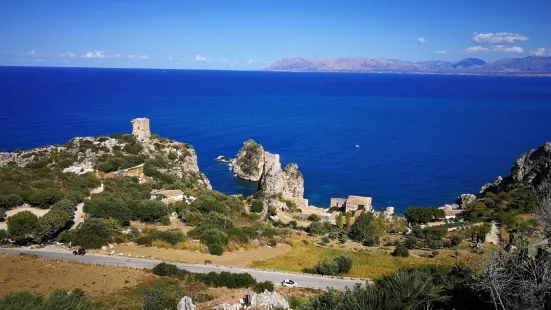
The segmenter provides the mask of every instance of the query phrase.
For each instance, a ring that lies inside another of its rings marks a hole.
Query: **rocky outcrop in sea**
[[[262,145],[256,143],[254,140],[250,139],[251,140],[246,141],[241,149],[237,155],[236,159],[233,161],[232,168],[235,175],[242,179],[255,182],[259,181],[262,175],[264,166],[264,155],[265,151]]]
[[[304,195],[304,178],[302,174],[299,170],[297,164],[289,164],[282,169],[279,154],[273,154],[265,151],[264,147],[253,140],[247,140],[244,145],[232,162],[232,169],[235,175],[240,178],[246,180],[259,182],[258,190],[263,192],[268,196],[279,196],[290,199],[302,199]]]

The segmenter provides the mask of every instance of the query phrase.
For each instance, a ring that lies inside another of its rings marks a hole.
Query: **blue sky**
[[[477,57],[490,61],[501,58],[551,55],[551,5],[548,0],[400,0],[327,1],[319,0],[193,1],[98,0],[94,1],[6,1],[0,3],[0,65],[74,66],[101,67],[222,69],[256,70],[267,67],[273,60],[289,57],[385,57],[412,61],[435,60],[457,60],[467,57]]]

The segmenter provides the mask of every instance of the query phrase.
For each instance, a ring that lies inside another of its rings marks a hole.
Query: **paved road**
[[[259,281],[270,281],[276,284],[281,282],[285,279],[291,279],[297,282],[300,287],[325,289],[329,287],[341,290],[347,287],[351,287],[357,284],[362,284],[366,282],[359,280],[337,279],[318,276],[271,271],[263,271],[254,269],[208,265],[188,264],[174,263],[180,268],[195,273],[221,272],[226,271],[234,273],[249,273]],[[71,253],[63,250],[57,251],[39,249],[13,248],[0,248],[0,253],[6,253],[9,255],[27,254],[38,255],[46,259],[73,261],[86,264],[93,264],[124,267],[151,269],[161,261],[157,260],[89,254],[82,256],[75,256]]]

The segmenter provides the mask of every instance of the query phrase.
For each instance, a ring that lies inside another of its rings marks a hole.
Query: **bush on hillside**
[[[89,216],[93,218],[100,218],[107,219],[112,218],[118,221],[119,224],[123,226],[127,226],[132,218],[132,213],[124,200],[112,194],[108,193],[99,195],[90,200],[86,200],[84,204],[84,212],[88,213]]]
[[[213,255],[221,256],[223,253],[223,248],[220,244],[212,243],[207,245],[209,253]]]
[[[220,287],[224,286],[230,288],[236,288],[251,287],[257,283],[255,279],[251,275],[247,273],[235,273],[223,272],[219,273],[213,272],[205,274],[196,274],[195,278],[207,285],[215,287]]]
[[[168,211],[167,206],[163,203],[159,201],[149,200],[142,200],[137,205],[132,208],[132,214],[138,219],[143,222],[159,222],[164,216],[168,216]]]
[[[176,265],[163,262],[158,264],[152,269],[152,273],[156,275],[163,276],[179,276],[184,273],[188,273],[183,270],[179,269]]]
[[[90,310],[95,309],[92,304],[86,296],[83,291],[79,289],[75,289],[74,291],[70,292],[59,290],[53,292],[47,300],[39,294],[27,292],[19,292],[11,294],[0,300],[0,310],[24,310],[28,309],[47,310]]]
[[[321,217],[318,215],[316,214],[312,214],[308,216],[307,220],[314,222],[317,222],[321,221]]]
[[[6,195],[0,195],[0,208],[2,208],[6,210],[9,210],[15,207],[23,204],[23,200],[21,196],[16,194],[8,194]]]
[[[325,275],[333,275],[337,273],[338,273],[339,267],[336,261],[331,259],[324,259],[315,266],[312,268],[311,272],[316,274]]]
[[[393,256],[400,257],[407,257],[409,256],[409,252],[407,248],[404,245],[400,244],[398,245],[397,245],[395,249],[392,253]]]
[[[265,282],[259,282],[253,286],[253,291],[257,293],[262,293],[266,291],[273,292],[274,290],[274,285],[272,282],[268,281],[263,281]]]
[[[261,200],[253,199],[251,204],[250,211],[253,212],[258,213],[262,212],[264,208],[264,204]]]
[[[38,219],[36,215],[29,211],[25,211],[17,213],[9,218],[7,223],[8,231],[10,235],[14,240],[19,241],[31,237],[34,233],[38,225]]]
[[[71,219],[66,212],[59,208],[56,208],[51,210],[39,219],[38,220],[36,232],[34,236],[35,241],[40,243],[55,238],[63,229],[67,227]]]
[[[352,267],[353,263],[351,258],[346,256],[336,256],[335,259],[334,259],[337,264],[338,268],[338,273],[348,273]]]
[[[0,208],[0,222],[5,221],[6,215],[6,211],[4,209]]]
[[[88,249],[93,249],[100,248],[108,242],[109,240],[118,235],[119,228],[117,220],[109,219],[87,218],[78,228],[70,233],[70,235],[59,236],[65,238],[69,237],[73,244]]]

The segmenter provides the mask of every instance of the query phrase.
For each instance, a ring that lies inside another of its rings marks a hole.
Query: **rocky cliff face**
[[[510,178],[509,182],[518,183],[523,183],[521,184],[532,186],[536,192],[537,195],[541,197],[542,195],[551,196],[551,142],[547,142],[547,143],[520,156],[515,162],[510,174]]]
[[[157,138],[146,141],[139,142],[130,135],[120,135],[116,137],[77,137],[60,146],[47,146],[24,151],[6,152],[0,153],[0,167],[8,164],[23,167],[33,164],[44,163],[49,167],[57,167],[66,172],[80,173],[97,169],[105,172],[128,168],[141,164],[150,160],[161,163],[156,169],[163,173],[194,182],[200,187],[211,189],[210,183],[207,177],[199,170],[197,156],[191,145],[170,140]]]
[[[237,155],[236,159],[233,162],[232,167],[233,171],[239,178],[250,181],[259,181],[262,175],[264,167],[264,148],[251,139],[245,142],[243,146]]]
[[[280,194],[286,198],[302,198],[304,194],[304,178],[302,174],[298,169],[298,165],[294,164],[289,164],[283,169],[281,169],[281,165],[278,154],[272,154],[268,152],[265,152],[265,159],[264,170],[259,185],[259,190],[261,190],[268,195],[276,195]]]

